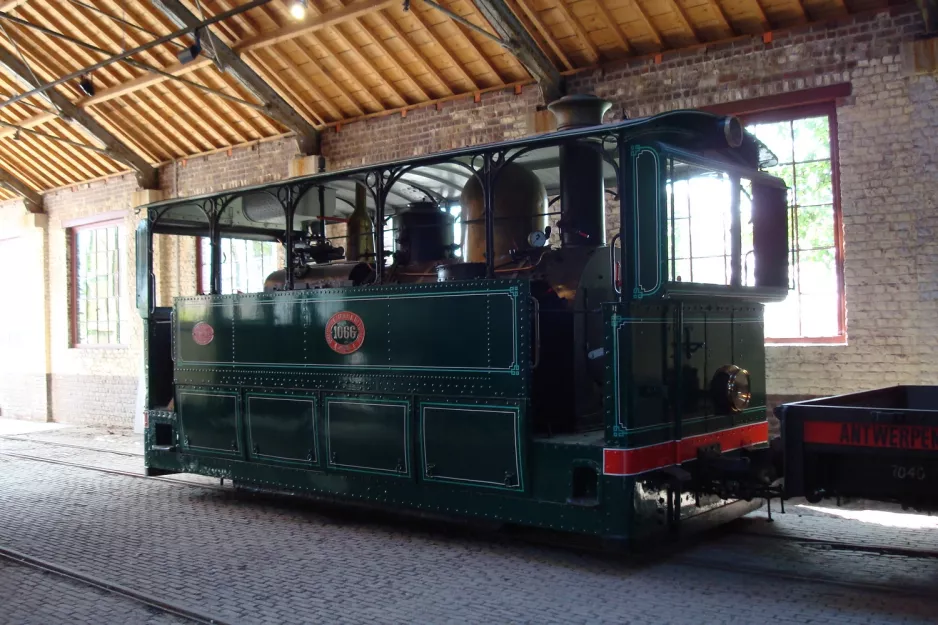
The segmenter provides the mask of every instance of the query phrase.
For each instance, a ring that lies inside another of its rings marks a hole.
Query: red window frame
[[[846,302],[844,272],[843,216],[842,212],[839,167],[838,132],[836,111],[838,100],[851,95],[851,87],[849,83],[838,85],[712,106],[705,109],[711,112],[737,116],[744,126],[759,123],[773,123],[813,117],[827,116],[829,123],[832,199],[834,231],[835,268],[837,295],[837,323],[838,331],[836,335],[815,337],[807,336],[777,338],[766,336],[764,343],[782,345],[827,344],[845,344],[847,339]]]
[[[94,230],[116,226],[119,230],[119,237],[123,236],[124,221],[123,217],[118,218],[102,216],[96,221],[89,219],[83,219],[64,224],[66,231],[69,272],[68,296],[69,300],[69,344],[70,348],[93,349],[104,349],[127,348],[128,342],[121,340],[119,328],[117,343],[83,343],[79,341],[78,314],[78,253],[77,244],[78,232],[86,230]],[[121,299],[125,296],[123,283],[126,272],[126,261],[125,254],[120,254],[118,261],[118,271],[117,275],[118,285],[117,305],[118,317],[118,329],[121,325]]]

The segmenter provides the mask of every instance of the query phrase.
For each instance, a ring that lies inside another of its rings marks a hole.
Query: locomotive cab
[[[539,136],[149,205],[138,233],[138,305],[146,327],[148,377],[146,459],[148,473],[193,472],[230,478],[240,486],[527,524],[636,543],[655,533],[745,514],[773,483],[761,451],[767,443],[762,305],[788,295],[788,210],[785,184],[762,170],[774,157],[734,119],[689,110],[603,124],[610,103],[591,96],[569,96],[551,104],[559,128]],[[276,262],[255,292],[232,292],[224,287],[226,241],[268,242],[276,248]],[[190,291],[168,301],[170,285],[153,271],[188,259],[182,247],[164,244],[171,237],[206,239],[204,295]]]

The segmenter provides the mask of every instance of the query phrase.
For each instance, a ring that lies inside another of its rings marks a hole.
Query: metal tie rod
[[[203,90],[211,94],[247,107],[266,112],[268,108],[262,104],[256,104],[240,98],[225,93],[219,90],[175,75],[164,70],[133,59],[123,59],[127,64],[181,83],[191,87]],[[23,27],[33,29],[48,36],[58,38],[83,48],[102,54],[113,55],[112,52],[66,34],[22,19],[0,11],[0,20],[6,20]]]
[[[0,103],[1,109],[28,97],[42,93],[59,85],[139,53],[163,44],[215,23],[219,22],[270,2],[272,0],[253,0],[246,4],[216,15],[191,26],[186,27],[147,43],[55,80],[13,97]]]
[[[437,3],[432,0],[421,0],[426,4],[431,6],[448,16],[455,21],[488,38],[507,50],[512,51],[515,47],[511,43],[506,41],[497,35],[490,32],[465,18],[444,6]]]

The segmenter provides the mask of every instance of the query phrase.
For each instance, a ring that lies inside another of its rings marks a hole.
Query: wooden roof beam
[[[110,158],[123,163],[136,171],[139,184],[144,188],[156,188],[158,184],[158,172],[139,154],[131,149],[88,113],[82,110],[60,92],[53,88],[45,92],[64,118],[75,123],[84,129],[90,136],[99,141]],[[42,84],[22,61],[4,48],[0,48],[0,65],[4,66],[10,74],[30,84],[35,88],[39,88]]]
[[[473,0],[476,6],[498,35],[511,46],[512,51],[539,84],[546,102],[550,102],[562,96],[565,91],[564,79],[547,55],[540,49],[534,39],[511,10],[504,0]]]
[[[639,0],[630,0],[640,18],[653,37],[659,49],[663,48],[664,43],[662,35],[652,22],[650,16],[643,8],[639,2]]]
[[[683,26],[690,34],[695,44],[700,42],[700,38],[696,30],[683,9],[680,5],[677,0],[670,0],[670,3],[675,13],[678,17]]]
[[[539,18],[536,12],[531,9],[523,0],[514,0],[518,6],[541,36],[545,42],[557,56],[565,66],[567,70],[573,70],[574,66]]]
[[[42,199],[40,195],[19,178],[6,170],[0,168],[0,186],[22,197],[27,211],[31,213],[43,213]]]
[[[300,151],[304,154],[318,154],[320,150],[319,132],[234,51],[209,29],[204,29],[204,37],[209,39],[206,49],[214,50],[217,63],[228,73],[234,77],[259,98],[265,106],[267,115],[296,134],[296,138]],[[152,0],[153,5],[158,8],[170,19],[181,26],[192,27],[202,22],[179,0]]]
[[[241,41],[235,47],[240,52],[246,52],[285,41],[354,19],[388,7],[401,4],[400,0],[364,0],[351,3],[338,10],[326,12],[314,17],[308,17],[301,23],[278,29],[270,33],[261,34]],[[162,0],[154,0],[158,3]]]
[[[322,29],[335,24],[354,19],[364,12],[369,13],[393,4],[394,0],[366,0],[350,4],[341,10],[328,12],[316,18],[309,17],[305,20],[302,31],[295,29],[286,34],[284,29],[250,38],[232,46],[236,52],[241,53],[262,48],[277,42],[291,39],[305,33]],[[81,99],[77,103],[80,108],[101,104],[128,94],[170,80],[166,75],[148,73],[118,85],[100,90],[92,97]],[[162,69],[163,73],[179,76],[215,65],[211,59],[202,56],[186,64],[177,63]],[[34,117],[23,121],[22,126],[31,127],[56,119],[54,114],[42,113]],[[434,74],[446,88],[449,96],[453,93],[435,71]],[[6,135],[4,130],[0,130],[0,138]],[[407,45],[413,48],[407,40]]]

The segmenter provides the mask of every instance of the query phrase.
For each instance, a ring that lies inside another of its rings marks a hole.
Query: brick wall
[[[835,393],[899,382],[933,383],[938,372],[938,269],[938,209],[938,96],[935,76],[905,76],[900,67],[901,44],[922,31],[919,15],[911,8],[778,35],[769,45],[756,38],[720,47],[639,60],[570,78],[572,92],[593,92],[615,102],[607,121],[685,107],[697,107],[851,81],[854,95],[837,112],[846,252],[845,270],[849,342],[842,346],[768,347],[769,392],[779,397]],[[132,255],[131,177],[127,176],[48,194],[47,244],[51,405],[56,420],[130,423],[136,388],[136,372],[140,365],[140,325],[133,308],[134,276],[127,273],[125,307],[133,320],[130,344],[120,349],[71,349],[68,344],[66,259],[63,223],[74,217],[116,210],[126,211],[127,245]],[[535,107],[542,103],[537,88],[525,88],[520,95],[509,90],[484,94],[478,103],[468,99],[397,115],[360,122],[324,132],[323,147],[330,171],[481,143],[521,137],[532,131]],[[280,140],[172,164],[161,169],[161,186],[167,197],[189,195],[284,178],[296,149],[292,140]],[[162,242],[156,251],[161,301],[194,288],[194,271],[176,269],[191,266],[195,247]],[[616,206],[607,206],[609,236],[618,229]],[[0,206],[0,239],[6,232]],[[0,410],[5,398],[0,384]]]
[[[935,168],[938,143],[938,109],[935,76],[904,76],[901,67],[901,45],[922,32],[920,16],[912,7],[776,35],[768,45],[758,37],[707,49],[664,55],[659,63],[650,57],[571,77],[570,92],[591,92],[614,102],[606,121],[779,94],[846,82],[852,83],[853,96],[839,106],[837,114],[845,238],[845,277],[848,308],[848,344],[837,346],[768,346],[768,390],[776,400],[836,393],[898,383],[935,383],[938,372],[938,279],[936,275],[938,218]],[[336,167],[354,166],[471,144],[519,137],[529,133],[531,110],[541,103],[537,89],[526,88],[521,96],[506,92],[484,95],[480,104],[467,101],[410,113],[405,117],[381,118],[348,126],[324,136],[324,146]],[[607,230],[610,236],[618,230],[617,207],[607,205]]]

